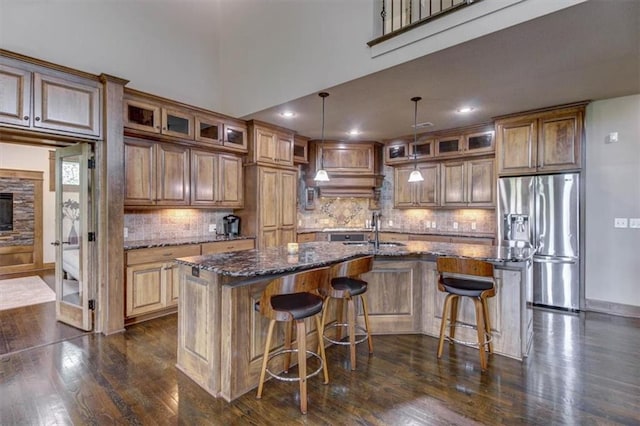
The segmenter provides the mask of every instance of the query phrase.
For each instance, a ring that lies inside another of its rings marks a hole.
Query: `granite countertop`
[[[440,243],[417,241],[408,241],[398,245],[385,245],[376,251],[372,244],[343,244],[339,242],[312,242],[299,244],[299,254],[289,255],[285,246],[210,255],[186,257],[177,259],[178,263],[211,271],[222,275],[234,277],[250,277],[291,272],[325,266],[351,258],[372,254],[388,257],[418,255],[449,256],[478,259],[494,263],[523,262],[532,258],[535,251],[533,248],[519,248],[470,244]]]
[[[148,248],[159,247],[175,246],[179,245],[196,244],[212,242],[251,239],[255,239],[255,236],[241,236],[230,238],[223,235],[209,235],[211,236],[189,237],[167,239],[137,240],[125,241],[124,250],[128,250]]]
[[[447,236],[454,237],[477,238],[495,238],[495,234],[484,232],[473,232],[437,231],[422,231],[404,230],[391,228],[389,229],[380,229],[380,233],[390,233],[405,234],[424,235]],[[356,233],[370,233],[374,231],[370,228],[358,227],[352,228],[298,228],[297,232],[298,234],[311,233],[351,232]]]

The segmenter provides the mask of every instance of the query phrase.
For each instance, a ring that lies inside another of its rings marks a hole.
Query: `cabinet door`
[[[175,306],[177,305],[179,296],[179,275],[178,271],[179,267],[176,263],[171,263],[169,264],[165,264],[165,274],[166,304],[165,302],[166,307]]]
[[[279,227],[288,227],[292,228],[295,227],[297,215],[296,210],[296,195],[297,177],[296,172],[288,171],[282,171],[280,174],[280,192],[279,196],[280,206],[280,220]],[[287,241],[294,243],[295,239]]]
[[[299,163],[308,164],[308,140],[305,138],[295,137],[294,142],[294,147],[293,158],[295,163]]]
[[[440,168],[438,163],[429,163],[427,164],[419,164],[418,167],[424,179],[423,181],[417,183],[416,200],[417,204],[422,207],[438,206],[440,202]]]
[[[374,164],[374,146],[370,144],[344,143],[325,143],[320,145],[321,155],[324,159],[324,165],[325,169],[329,174],[333,173],[342,174],[372,174],[376,172]],[[319,161],[316,167],[320,167]]]
[[[139,140],[134,140],[126,139],[124,145],[124,158],[125,184],[124,205],[153,205],[156,201],[156,172],[155,151],[156,147],[155,143]]]
[[[126,296],[126,317],[151,312],[165,307],[166,303],[165,289],[166,263],[151,263],[127,267]]]
[[[124,126],[130,128],[156,133],[161,133],[161,117],[160,106],[138,100],[129,99],[125,99],[124,104]]]
[[[582,116],[580,112],[571,112],[563,114],[539,119],[539,131],[537,165],[539,171],[554,171],[580,168],[581,160],[582,122]]]
[[[292,136],[277,135],[277,151],[276,162],[282,165],[293,165],[293,159],[294,141]]]
[[[214,206],[216,202],[216,186],[219,173],[217,168],[219,167],[217,154],[209,152],[195,150],[191,150],[191,205],[205,205]]]
[[[465,186],[465,161],[458,161],[454,162],[442,163],[442,206],[461,206],[466,205]]]
[[[498,169],[499,175],[508,174],[532,173],[536,171],[537,145],[537,120],[533,119],[522,119],[520,120],[508,120],[496,123],[496,138]]]
[[[264,227],[260,233],[259,246],[258,248],[262,249],[271,247],[275,247],[279,245],[280,234],[280,230],[276,228],[270,228],[264,229]]]
[[[31,91],[32,87],[31,82],[31,72],[4,65],[0,65],[0,123],[10,124],[30,127],[31,120],[30,113]]]
[[[244,206],[244,187],[242,158],[232,155],[226,155],[222,154],[218,156],[218,192],[217,196],[218,206],[240,208]]]
[[[407,161],[409,158],[409,148],[407,142],[393,142],[384,147],[385,157],[385,163],[395,163]]]
[[[162,108],[162,126],[161,133],[170,136],[178,137],[184,139],[194,139],[194,116],[188,113],[174,109],[164,107],[166,108]]]
[[[411,158],[423,159],[426,158],[432,158],[435,153],[435,139],[426,139],[420,140],[420,139],[414,143],[411,143],[410,148],[411,154]]]
[[[441,157],[456,156],[464,150],[464,139],[460,136],[451,136],[449,137],[441,137],[436,140],[436,156]]]
[[[224,124],[224,146],[240,152],[247,152],[247,131],[246,127],[236,125]]]
[[[274,169],[270,169],[260,168],[258,173],[259,179],[258,186],[260,187],[258,200],[260,200],[259,208],[260,212],[260,228],[264,231],[270,230],[277,231],[279,224],[279,195],[280,191],[278,187],[279,180],[278,171]],[[277,244],[277,236],[275,236],[275,244]],[[261,242],[261,248],[264,247]]]
[[[494,151],[494,131],[489,131],[487,132],[475,133],[466,135],[465,150],[467,154],[484,153],[489,153]]]
[[[190,200],[189,193],[190,186],[189,165],[189,149],[180,146],[164,144],[157,144],[156,154],[157,158],[157,171],[156,196],[158,205],[188,205]]]
[[[218,120],[213,117],[205,116],[195,116],[195,140],[201,143],[217,146],[223,144],[223,124]]]
[[[400,208],[415,207],[415,188],[418,183],[409,183],[408,181],[410,173],[413,171],[413,167],[396,167],[394,170],[394,207]]]
[[[99,137],[101,133],[101,85],[98,81],[92,84],[89,82],[83,83],[37,73],[34,73],[34,126],[39,128],[69,132],[88,136]]]
[[[484,207],[491,207],[495,205],[495,193],[496,181],[494,175],[494,159],[483,159],[481,160],[470,160],[466,162],[467,170],[467,199],[469,206]]]
[[[278,245],[285,245],[288,243],[292,242],[296,242],[296,234],[295,229],[291,228],[281,228],[279,234]]]
[[[274,133],[260,128],[256,128],[256,145],[255,149],[256,161],[260,162],[275,163],[277,152],[277,135]]]

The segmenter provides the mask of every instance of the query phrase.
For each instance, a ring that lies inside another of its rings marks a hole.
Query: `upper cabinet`
[[[299,164],[308,164],[308,148],[309,138],[304,137],[299,135],[295,135],[294,140],[294,150],[293,155],[294,163]]]
[[[412,171],[414,171],[414,166],[410,165],[394,168],[394,207],[401,208],[432,207],[440,206],[440,168],[438,163],[420,163],[415,166],[421,173],[424,179],[422,182],[407,182]]]
[[[243,178],[242,159],[232,154],[216,153],[191,149],[191,205],[239,208],[243,206]]]
[[[125,89],[124,110],[124,126],[132,133],[143,135],[148,134],[165,137],[190,145],[218,148],[236,152],[247,152],[247,128],[243,121],[234,119],[218,114],[129,89]]]
[[[102,86],[99,81],[41,67],[1,56],[0,62],[0,123],[14,127],[39,131],[92,138],[99,138],[101,134],[101,102]]]
[[[406,163],[416,160],[421,161],[454,158],[466,156],[487,155],[493,154],[495,150],[493,123],[474,126],[419,134],[414,142],[414,136],[407,136],[385,141],[385,163],[391,165]]]
[[[499,175],[513,175],[542,173],[560,171],[577,170],[581,169],[581,152],[583,140],[584,112],[586,103],[583,103],[555,109],[500,118],[496,120],[497,157],[498,171]]]
[[[264,123],[255,121],[249,121],[249,162],[263,165],[294,166],[294,136],[293,131]]]

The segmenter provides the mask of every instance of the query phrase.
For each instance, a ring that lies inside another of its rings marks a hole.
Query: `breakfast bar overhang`
[[[340,243],[318,242],[300,244],[297,254],[288,254],[286,246],[178,259],[180,287],[178,314],[178,344],[177,367],[212,395],[231,401],[257,386],[268,321],[261,317],[254,307],[267,283],[278,276],[330,265],[363,255],[375,254],[374,269],[362,277],[369,283],[367,295],[372,334],[422,334],[438,337],[444,296],[437,289],[436,259],[439,255],[484,260],[494,264],[497,294],[489,303],[495,353],[521,360],[526,357],[532,342],[532,265],[533,249],[469,244],[433,243],[416,241],[398,245],[383,245],[376,250],[370,244],[344,245]],[[459,319],[473,324],[473,305],[461,303]],[[317,345],[317,332],[313,323],[308,323],[307,345]],[[460,329],[458,338],[472,341],[474,330]],[[333,312],[327,322],[335,321],[339,313]]]

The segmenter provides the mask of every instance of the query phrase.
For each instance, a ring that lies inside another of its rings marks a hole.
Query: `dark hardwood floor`
[[[56,321],[55,302],[50,302],[13,309],[0,310],[0,356],[10,353],[65,340],[85,334],[85,332]],[[39,275],[51,289],[55,291],[55,278],[53,270],[46,270],[38,273],[18,274],[1,277],[5,278],[15,278],[28,275]]]
[[[129,327],[125,333],[109,336],[90,334],[0,357],[0,424],[185,424],[190,425],[221,424],[358,424],[362,425],[439,424],[572,424],[640,424],[640,320],[589,313],[578,316],[536,310],[534,346],[530,357],[522,362],[495,355],[490,357],[488,370],[481,374],[476,350],[462,347],[448,348],[440,361],[436,360],[437,339],[418,335],[374,336],[374,355],[368,356],[366,345],[358,345],[358,371],[348,371],[348,355],[346,347],[330,347],[327,352],[331,383],[322,386],[320,377],[309,379],[309,410],[306,416],[298,412],[297,384],[271,381],[266,384],[263,399],[257,400],[253,391],[230,403],[212,397],[176,370],[176,314]]]

